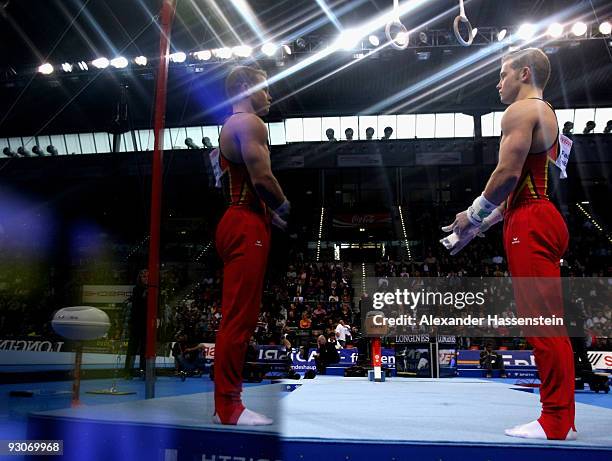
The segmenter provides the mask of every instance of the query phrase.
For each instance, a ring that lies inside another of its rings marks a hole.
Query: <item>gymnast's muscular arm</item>
[[[287,200],[277,180],[273,174],[271,168],[270,156],[267,141],[267,128],[261,119],[254,114],[243,114],[240,121],[237,124],[238,128],[236,134],[238,138],[241,151],[242,158],[249,172],[250,178],[257,193],[270,209],[275,210]]]
[[[498,164],[491,175],[483,193],[484,197],[492,203],[497,204],[503,203],[516,186],[521,174],[524,163],[531,147],[532,139],[532,134],[537,122],[537,111],[534,107],[536,100],[520,100],[509,106],[502,117],[501,128],[503,133],[500,145]]]

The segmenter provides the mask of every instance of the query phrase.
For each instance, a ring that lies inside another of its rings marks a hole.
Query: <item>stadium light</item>
[[[91,64],[95,67],[99,69],[104,69],[109,66],[110,63],[108,59],[104,57],[93,60]]]
[[[244,45],[240,45],[242,46],[237,46],[233,47],[232,51],[235,56],[245,58],[250,57],[252,53],[252,49],[250,46]]]
[[[612,32],[612,26],[610,22],[608,21],[603,21],[599,26],[599,32],[604,35],[610,35]]]
[[[181,63],[185,62],[186,58],[186,54],[183,52],[174,52],[176,53],[172,53],[169,55],[169,59],[173,62],[177,63]]]
[[[518,37],[523,40],[526,41],[530,39],[534,36],[535,32],[535,27],[533,24],[529,23],[523,23],[519,28],[517,32]]]
[[[203,50],[195,52],[194,51],[193,56],[197,59],[203,61],[207,61],[211,59],[212,57],[212,52],[209,50]]]
[[[73,68],[73,65],[69,63],[63,63],[61,66],[63,71],[67,73],[68,73],[72,72]]]
[[[139,56],[134,59],[134,62],[138,65],[142,66],[146,66],[148,61],[146,57],[144,56]]]
[[[110,63],[111,66],[119,69],[126,68],[128,65],[128,60],[124,57],[120,56],[111,60]]]
[[[583,22],[579,21],[574,24],[571,29],[573,34],[578,37],[581,36],[585,35],[587,31],[587,25]]]
[[[45,63],[38,67],[38,72],[45,75],[49,75],[49,74],[53,73],[54,69],[52,65],[48,63]]]
[[[558,38],[562,36],[563,34],[563,26],[559,23],[553,23],[548,27],[547,31],[547,35],[548,35],[553,38]]]

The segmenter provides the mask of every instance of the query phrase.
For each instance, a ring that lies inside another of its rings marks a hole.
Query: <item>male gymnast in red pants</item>
[[[483,192],[466,211],[458,214],[452,224],[443,228],[444,232],[454,232],[441,241],[455,255],[477,234],[485,231],[492,225],[504,219],[504,245],[513,282],[518,315],[524,317],[563,315],[563,304],[560,278],[560,261],[568,245],[568,231],[563,218],[548,198],[548,161],[555,162],[564,171],[565,166],[558,163],[560,154],[558,121],[551,106],[541,98],[550,74],[550,61],[540,49],[530,48],[508,54],[503,58],[498,89],[502,103],[509,104],[501,121],[502,134],[498,163]],[[571,440],[576,438],[574,423],[574,368],[572,347],[564,327],[553,331],[540,329],[527,334],[527,340],[531,343],[541,381],[540,396],[542,410],[540,419],[505,430],[507,436],[540,439]]]
[[[290,206],[279,184],[271,170],[267,128],[261,118],[269,112],[271,101],[266,82],[267,75],[264,71],[244,66],[233,68],[226,79],[226,92],[233,104],[233,113],[226,121],[221,131],[219,140],[218,165],[213,164],[217,178],[223,188],[229,205],[216,230],[216,246],[224,264],[222,299],[222,318],[215,345],[215,409],[214,422],[221,424],[238,425],[265,425],[274,422],[269,418],[245,408],[241,399],[243,368],[248,342],[255,329],[259,313],[270,242],[270,223],[285,229]]]

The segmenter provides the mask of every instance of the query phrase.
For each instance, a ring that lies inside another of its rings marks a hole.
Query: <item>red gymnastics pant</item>
[[[240,206],[230,206],[222,218],[216,230],[216,248],[224,264],[221,312],[222,318],[215,345],[215,409],[223,424],[235,424],[244,408],[241,399],[243,369],[248,342],[255,329],[259,314],[264,280],[270,244],[270,227],[269,218],[246,207]]]
[[[563,316],[563,299],[560,275],[560,260],[567,249],[569,236],[565,222],[553,204],[547,200],[532,200],[512,208],[506,212],[504,219],[504,245],[512,278],[518,317]],[[549,439],[564,439],[569,431],[574,425],[574,370],[573,351],[565,327],[548,330],[537,327],[535,331],[527,332],[527,340],[532,346],[541,383],[540,394],[542,409],[539,421]]]

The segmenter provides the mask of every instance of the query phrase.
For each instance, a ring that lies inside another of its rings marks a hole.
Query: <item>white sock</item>
[[[256,426],[265,425],[269,425],[273,424],[273,420],[263,415],[250,410],[245,408],[238,419],[236,425]],[[223,424],[220,419],[217,413],[213,414],[213,424]]]
[[[539,422],[536,420],[529,423],[522,425],[515,426],[514,428],[508,429],[505,430],[505,434],[509,436],[516,437],[531,439],[541,439],[546,440],[548,439],[546,434]],[[566,440],[575,440],[577,436],[577,432],[570,429],[565,439]]]

